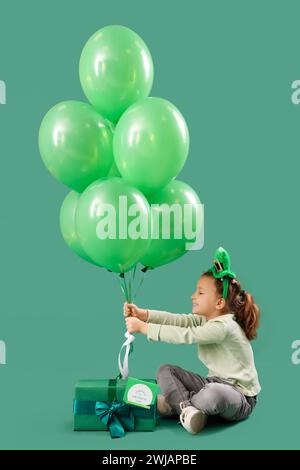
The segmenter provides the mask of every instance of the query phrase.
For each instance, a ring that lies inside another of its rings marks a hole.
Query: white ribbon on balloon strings
[[[121,347],[119,354],[118,360],[119,370],[123,379],[127,379],[129,374],[129,372],[128,359],[131,346],[131,344],[135,339],[135,337],[127,331],[126,331],[125,335],[126,339]],[[122,351],[125,347],[125,353],[123,361],[123,364],[121,361],[121,355]]]
[[[127,288],[125,273],[119,274],[120,285],[124,295],[127,302],[131,303],[137,295],[143,283],[145,275],[149,267],[145,267],[141,269],[142,275],[142,280],[141,278],[136,294],[133,293],[133,289],[136,272],[137,265],[136,264],[132,272],[130,274],[129,285]],[[129,356],[131,349],[131,345],[134,341],[135,337],[127,331],[126,331],[125,335],[126,339],[121,348],[119,354],[118,361],[119,369],[122,379],[127,379],[129,374],[129,365],[128,367]],[[121,353],[125,347],[125,353],[123,363],[123,365],[121,361]],[[123,285],[121,284],[123,279]]]

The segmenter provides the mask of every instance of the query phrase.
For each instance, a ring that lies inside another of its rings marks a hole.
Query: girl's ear
[[[216,307],[217,309],[221,310],[225,307],[226,303],[224,298],[219,298],[217,302]]]

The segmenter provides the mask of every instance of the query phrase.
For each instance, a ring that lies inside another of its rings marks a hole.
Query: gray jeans
[[[164,364],[157,370],[157,382],[171,408],[179,415],[181,413],[180,402],[184,401],[188,401],[195,407],[201,410],[208,415],[218,415],[229,421],[238,421],[247,418],[253,410],[256,404],[256,397],[247,397],[235,387],[224,380],[214,376],[205,378],[199,375],[172,364]]]

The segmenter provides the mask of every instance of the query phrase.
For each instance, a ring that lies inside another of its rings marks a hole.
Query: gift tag
[[[149,409],[151,405],[155,403],[157,394],[159,388],[157,384],[129,377],[127,383],[123,399],[124,402]]]

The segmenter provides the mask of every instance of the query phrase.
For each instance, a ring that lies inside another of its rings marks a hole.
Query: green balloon
[[[155,268],[176,260],[187,252],[200,238],[204,220],[203,207],[197,193],[187,184],[178,180],[174,180],[161,190],[148,197],[148,201],[151,205],[152,225],[152,239],[150,247],[140,261],[143,265],[151,268]],[[186,233],[184,226],[190,227],[190,233]],[[172,211],[172,204],[176,204]],[[166,225],[163,225],[163,220],[165,220]],[[166,227],[165,233],[162,227]],[[168,214],[170,214],[170,218],[168,220]],[[155,226],[155,220],[158,221]],[[154,230],[156,225],[157,231]],[[181,212],[181,219],[179,215]]]
[[[74,191],[69,192],[64,200],[60,210],[60,229],[63,237],[66,243],[70,249],[80,257],[89,262],[93,264],[96,264],[86,253],[83,248],[77,234],[75,227],[75,217],[80,194]]]
[[[122,176],[119,171],[115,162],[115,160],[114,159],[111,167],[107,176],[110,177],[122,177]],[[114,124],[110,122],[111,128],[114,135],[115,128]]]
[[[112,166],[108,174],[109,177],[114,177],[114,176],[118,177],[122,177],[122,176],[119,171],[114,161],[112,165]]]
[[[189,148],[189,132],[184,119],[175,106],[165,99],[151,97],[140,101],[133,105],[123,114],[116,127],[113,140],[115,162],[123,178],[139,189],[146,195],[150,194],[162,188],[178,175],[186,160]]]
[[[107,175],[113,163],[113,153],[112,149],[113,133],[110,124],[92,108],[89,104],[76,101],[66,101],[58,104],[48,111],[41,124],[39,132],[39,147],[42,159],[50,173],[58,180],[76,191],[81,192],[92,182]]]
[[[94,33],[84,46],[80,59],[79,69],[80,81],[86,97],[101,114],[112,122],[117,122],[124,111],[133,103],[148,96],[151,90],[153,82],[153,63],[150,52],[142,39],[133,31],[126,27],[118,25],[112,25],[105,27]]]
[[[76,229],[83,247],[87,254],[97,263],[114,272],[119,273],[129,271],[145,253],[150,244],[151,226],[151,217],[149,205],[142,193],[117,176],[110,178],[103,178],[93,183],[81,194],[76,214]],[[139,226],[144,216],[146,230],[143,233]],[[143,236],[134,238],[134,234],[141,231]],[[130,207],[137,210],[135,215],[130,212]],[[129,211],[125,210],[125,204]]]

